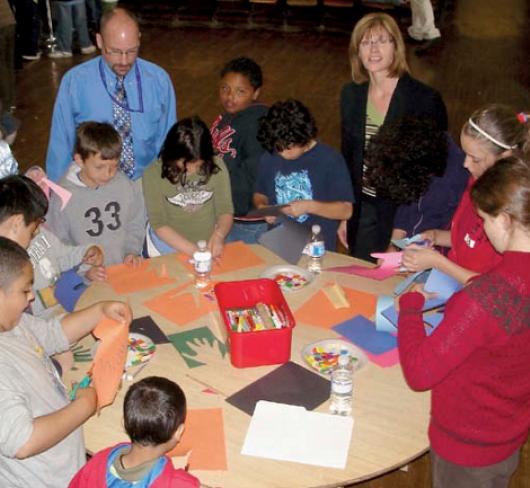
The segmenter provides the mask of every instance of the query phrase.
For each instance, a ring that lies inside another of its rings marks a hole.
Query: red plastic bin
[[[291,352],[292,329],[295,325],[295,321],[291,311],[279,287],[275,281],[268,279],[247,280],[218,283],[215,287],[216,296],[221,315],[228,331],[228,341],[231,359],[231,363],[236,367],[240,368],[266,365],[281,364],[289,361]],[[288,326],[281,329],[264,330],[252,332],[235,332],[231,330],[226,309],[252,307],[260,302],[273,305],[282,311],[288,322]]]

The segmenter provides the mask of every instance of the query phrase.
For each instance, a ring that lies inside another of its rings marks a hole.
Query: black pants
[[[393,226],[393,222],[396,206],[392,201],[375,197],[377,198],[362,195],[359,214],[348,222],[348,238],[350,253],[353,256],[365,260],[375,262],[375,259],[369,255],[374,252],[384,252],[388,247]]]
[[[15,25],[0,28],[0,105],[1,107],[0,112],[8,110],[15,105],[15,32]]]
[[[40,32],[41,27],[39,9],[39,5],[32,0],[14,0],[13,3],[15,7],[15,16],[17,24],[16,33],[16,48],[19,55],[36,55],[38,51]]]

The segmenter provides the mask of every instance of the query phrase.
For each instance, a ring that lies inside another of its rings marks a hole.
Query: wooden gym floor
[[[220,111],[217,95],[218,72],[226,61],[236,56],[245,55],[252,57],[263,67],[265,78],[261,99],[269,103],[289,97],[299,98],[306,103],[315,115],[320,131],[320,140],[340,148],[340,127],[338,103],[341,86],[350,80],[347,56],[348,35],[311,31],[290,33],[277,31],[195,27],[176,27],[154,26],[150,24],[142,29],[142,57],[161,65],[169,72],[176,90],[179,118],[198,113],[209,125]],[[461,126],[473,110],[486,103],[495,102],[512,104],[517,111],[530,111],[530,64],[528,58],[530,39],[528,28],[530,5],[526,0],[446,0],[449,5],[445,13],[442,28],[443,42],[420,57],[415,52],[416,46],[408,44],[409,61],[414,76],[438,89],[442,94],[448,109],[451,133],[457,138]],[[77,54],[71,59],[52,60],[47,58],[26,64],[17,74],[17,117],[23,121],[13,151],[23,169],[35,164],[43,166],[55,93],[64,71],[88,58]],[[398,471],[355,486],[374,488],[430,487],[428,456],[423,456],[409,466],[408,472]],[[520,467],[511,483],[510,488],[530,487],[530,451],[528,443],[523,451]]]

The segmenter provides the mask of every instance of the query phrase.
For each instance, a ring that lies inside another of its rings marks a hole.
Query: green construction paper
[[[227,352],[227,348],[225,344],[218,340],[207,326],[201,327],[178,333],[168,335],[168,338],[189,368],[195,368],[206,364],[188,357],[196,354],[193,349],[194,345],[197,348],[196,344],[188,345],[195,340],[206,340],[209,346],[213,347],[214,345],[219,348],[224,358]]]

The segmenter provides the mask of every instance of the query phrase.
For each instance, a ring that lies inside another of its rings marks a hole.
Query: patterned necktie
[[[113,102],[113,126],[121,136],[122,142],[122,150],[120,160],[120,167],[129,178],[133,177],[135,170],[135,164],[131,120],[131,113],[127,109],[128,105],[127,96],[124,84],[124,77],[117,77],[115,92],[115,97],[116,101]]]

